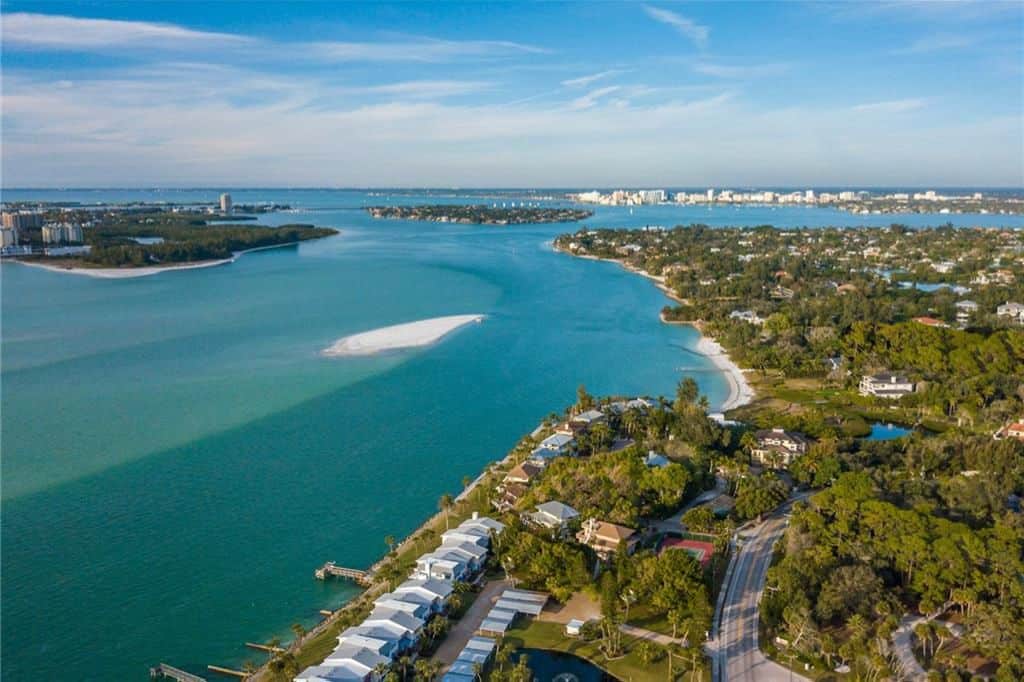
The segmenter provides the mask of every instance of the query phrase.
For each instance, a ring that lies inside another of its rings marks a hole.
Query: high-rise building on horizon
[[[220,196],[220,209],[222,213],[227,214],[231,214],[233,209],[232,199],[230,193],[222,193]]]

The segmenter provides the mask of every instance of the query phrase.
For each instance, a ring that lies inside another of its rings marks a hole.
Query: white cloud
[[[114,48],[170,48],[186,50],[198,44],[211,46],[222,45],[239,45],[251,42],[250,38],[238,35],[194,30],[171,24],[72,17],[68,16],[25,13],[12,13],[4,16],[2,24],[2,36],[5,47],[62,50],[98,50]]]
[[[345,42],[335,41],[310,43],[302,48],[309,54],[329,61],[432,62],[443,62],[465,57],[505,57],[518,54],[544,54],[549,52],[546,48],[513,42],[477,40],[457,41],[417,38],[406,41],[382,42]]]
[[[710,29],[706,26],[699,24],[694,21],[675,12],[647,5],[642,6],[647,15],[659,22],[670,26],[689,39],[699,48],[705,47],[709,39]]]
[[[857,112],[890,114],[897,113],[902,113],[914,111],[924,108],[927,104],[926,100],[918,98],[908,98],[904,99],[864,103],[853,106],[852,110]]]
[[[919,38],[906,46],[892,50],[892,54],[902,55],[911,54],[923,54],[933,52],[969,48],[980,42],[978,38],[965,35],[940,34]]]
[[[749,65],[727,64],[702,62],[694,65],[693,70],[698,73],[719,78],[734,79],[762,78],[784,74],[790,69],[790,65],[781,63],[770,63]]]
[[[420,81],[409,81],[364,87],[344,88],[345,92],[360,94],[383,95],[421,99],[438,98],[461,95],[485,90],[492,87],[491,83],[478,81],[438,80],[422,80]]]
[[[571,79],[561,81],[561,85],[568,87],[580,87],[588,85],[598,80],[604,79],[624,72],[619,69],[613,69]]]
[[[621,86],[609,86],[593,90],[582,96],[573,100],[570,106],[574,109],[580,110],[589,108],[593,106],[603,97],[621,89]]]

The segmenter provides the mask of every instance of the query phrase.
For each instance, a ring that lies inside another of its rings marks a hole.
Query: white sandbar
[[[322,355],[332,357],[368,355],[385,351],[424,346],[434,343],[453,331],[469,323],[482,321],[485,316],[481,314],[470,314],[440,317],[385,327],[344,337],[322,351]]]

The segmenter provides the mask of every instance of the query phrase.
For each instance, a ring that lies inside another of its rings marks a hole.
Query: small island
[[[39,213],[38,226],[24,226],[17,230],[20,251],[11,255],[26,264],[45,267],[49,269],[112,277],[139,276],[174,269],[204,267],[232,262],[242,252],[288,245],[338,234],[336,229],[303,224],[289,224],[278,226],[238,225],[239,216],[226,217],[237,224],[223,224],[224,217],[200,217],[194,213],[160,209],[99,211],[70,210],[66,208]]]
[[[373,206],[366,209],[372,217],[380,219],[399,219],[466,224],[501,225],[574,222],[588,218],[594,214],[590,211],[570,208],[548,207],[490,207],[482,205],[465,205],[438,204],[434,205],[399,206]]]

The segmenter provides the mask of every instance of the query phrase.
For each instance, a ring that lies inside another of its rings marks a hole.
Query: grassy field
[[[531,621],[524,627],[516,627],[507,632],[504,640],[518,648],[533,648],[566,652],[588,660],[623,682],[638,682],[646,680],[664,681],[668,680],[691,681],[692,671],[685,669],[686,663],[680,658],[675,658],[673,676],[669,678],[669,665],[667,656],[663,655],[652,664],[641,661],[635,650],[638,639],[623,636],[623,646],[627,654],[615,660],[608,660],[599,649],[597,642],[585,642],[579,639],[565,636],[562,625],[555,623]],[[710,671],[697,674],[696,680],[710,680]]]

